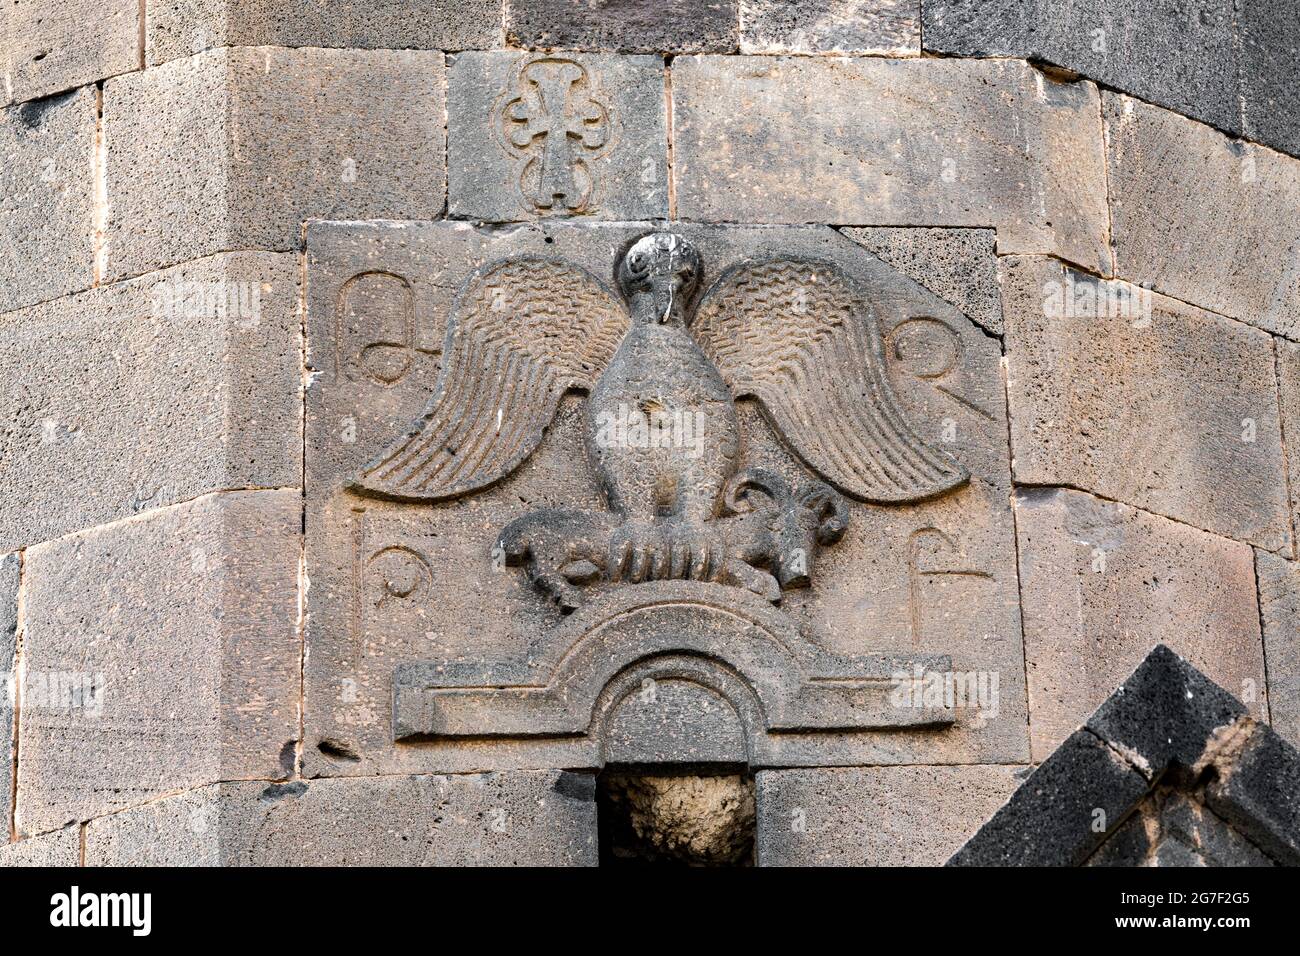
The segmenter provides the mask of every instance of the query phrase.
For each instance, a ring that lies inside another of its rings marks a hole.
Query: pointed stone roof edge
[[[948,866],[1069,866],[1082,864],[1110,836],[1163,776],[1172,771],[1204,785],[1205,804],[1277,863],[1300,866],[1300,753],[1267,726],[1254,720],[1238,700],[1165,645],[1160,643],[1098,709],[1025,780],[1009,799],[948,861]]]

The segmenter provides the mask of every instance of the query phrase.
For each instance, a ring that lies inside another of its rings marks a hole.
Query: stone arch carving
[[[751,735],[788,731],[831,731],[944,725],[953,722],[951,711],[898,707],[889,700],[898,672],[911,672],[914,665],[946,670],[947,659],[898,658],[890,655],[836,656],[808,640],[791,619],[754,594],[739,599],[736,588],[678,580],[614,589],[574,615],[551,641],[523,659],[484,669],[463,670],[453,662],[425,662],[401,666],[395,676],[394,735],[399,740],[426,737],[592,737],[600,697],[617,677],[644,660],[664,656],[709,660],[741,680],[757,704],[747,716]]]
[[[598,747],[599,763],[654,764],[687,763],[749,764],[755,751],[755,738],[766,732],[761,703],[744,677],[719,660],[696,654],[657,654],[632,663],[604,686],[594,705],[588,732]],[[694,688],[697,703],[708,698],[716,703],[717,713],[680,707],[681,695],[664,701],[667,689],[676,686]],[[634,704],[655,714],[650,720],[630,721],[636,739],[622,737],[620,720]],[[675,726],[674,717],[689,721],[689,725]]]

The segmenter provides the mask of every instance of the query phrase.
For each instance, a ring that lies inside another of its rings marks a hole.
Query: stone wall
[[[393,625],[362,621],[354,656],[345,576],[358,519],[341,483],[420,412],[432,390],[457,283],[488,259],[555,249],[605,276],[613,249],[660,223],[679,224],[712,264],[799,248],[886,281],[947,330],[910,348],[902,323],[886,328],[888,376],[906,413],[933,441],[946,428],[972,482],[954,497],[894,510],[854,504],[855,526],[822,581],[783,606],[816,647],[845,659],[871,651],[951,656],[951,667],[1000,675],[1000,715],[961,715],[952,727],[844,735],[818,751],[770,738],[756,773],[759,863],[943,863],[1159,643],[1168,644],[1294,745],[1300,742],[1300,17],[1289,3],[1246,0],[947,3],[936,0],[117,0],[6,3],[0,117],[0,662],[21,690],[0,700],[0,814],[9,834],[0,863],[595,863],[595,756],[578,746],[395,743],[390,721],[395,667],[432,654],[490,662],[515,626],[550,627],[519,583],[487,578],[492,538],[521,501],[592,500],[571,396],[530,464],[480,503],[443,509],[423,533],[440,600]],[[567,63],[602,114],[560,135],[577,153],[563,190],[546,180],[533,146],[501,138],[500,117],[546,57]],[[748,441],[780,469],[788,460],[754,408],[739,409]],[[409,291],[412,335],[368,323]],[[403,516],[370,533],[411,533]],[[404,287],[349,282],[382,273]]]

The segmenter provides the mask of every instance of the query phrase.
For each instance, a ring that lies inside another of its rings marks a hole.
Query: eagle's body
[[[723,486],[737,468],[738,424],[732,396],[721,376],[679,320],[660,321],[635,322],[592,392],[588,406],[589,447],[612,510],[632,520],[648,522],[657,517],[700,523],[713,518]]]

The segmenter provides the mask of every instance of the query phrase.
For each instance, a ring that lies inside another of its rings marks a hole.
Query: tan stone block
[[[12,830],[12,791],[15,770],[14,727],[14,674],[16,663],[19,592],[21,573],[21,554],[14,553],[0,557],[0,832],[7,836]]]
[[[75,825],[52,832],[26,838],[6,845],[0,843],[0,869],[14,867],[75,867],[81,865],[81,828]]]
[[[222,780],[282,778],[293,770],[299,723],[301,644],[297,628],[301,514],[298,490],[217,494],[30,548],[25,554],[23,686],[17,821],[19,832],[37,832],[141,803],[165,793]]]
[[[297,250],[304,221],[312,219],[429,219],[441,214],[445,193],[444,73],[441,53],[416,51],[348,51],[259,47],[216,50],[108,82],[103,97],[108,180],[107,273],[110,279],[128,277],[220,251],[248,249]]]
[[[1209,127],[1129,97],[1107,92],[1103,99],[1117,275],[1294,339],[1300,332],[1300,161],[1256,145],[1234,140]]]
[[[218,256],[0,316],[0,389],[14,409],[7,431],[0,435],[0,549],[32,544],[157,506],[184,501],[209,491],[298,485],[301,465],[301,328],[298,313],[298,265],[293,255],[238,253]]]
[[[53,94],[141,68],[140,34],[141,0],[11,0],[6,6],[4,35],[0,37],[0,56],[3,60],[5,82],[0,102],[21,102]]]
[[[761,771],[756,778],[758,818],[756,857],[758,866],[940,866],[1007,800],[1022,780],[1024,768],[1013,765],[945,766],[913,766]]]
[[[1268,673],[1268,696],[1271,725],[1276,732],[1295,746],[1300,747],[1300,564],[1257,549],[1256,564],[1264,644]]]
[[[227,783],[192,791],[91,822],[87,828],[86,863],[92,866],[150,865],[155,866],[430,866],[507,865],[552,866],[595,865],[598,833],[592,776],[558,771],[468,775],[324,779],[281,784]]]
[[[1076,487],[1271,550],[1291,547],[1271,337],[1259,330],[1124,283],[1099,281],[1047,259],[1001,259],[1015,475],[1019,483]]]
[[[1020,489],[1015,500],[1033,761],[1042,761],[1105,700],[1156,644],[1163,642],[1243,702],[1258,719],[1267,714],[1264,664],[1251,547],[1122,505],[1065,489]]]
[[[95,240],[95,205],[94,194],[96,154],[97,94],[93,88],[0,110],[0,313],[90,287],[94,280]]]
[[[451,217],[492,222],[562,216],[621,220],[664,219],[669,212],[667,118],[664,63],[658,56],[551,55],[496,51],[460,53],[448,69],[448,210]],[[563,111],[591,110],[596,119],[577,137]],[[516,120],[516,106],[524,116]]]
[[[1290,491],[1290,522],[1294,546],[1300,549],[1300,537],[1296,534],[1300,526],[1300,344],[1276,338],[1274,344],[1277,351],[1277,370],[1282,429],[1287,448],[1288,484]],[[1293,550],[1293,556],[1300,556],[1300,550]]]
[[[678,57],[673,64],[675,171],[678,216],[705,221],[997,227],[999,253],[1045,251],[1109,274],[1104,166],[1098,94],[1092,83],[1055,83],[1022,62],[1007,60],[731,57]]]
[[[151,66],[218,47],[264,46],[358,49],[426,49],[447,50],[482,49],[502,46],[502,0],[331,0],[327,5],[315,0],[148,0],[147,57]]]

